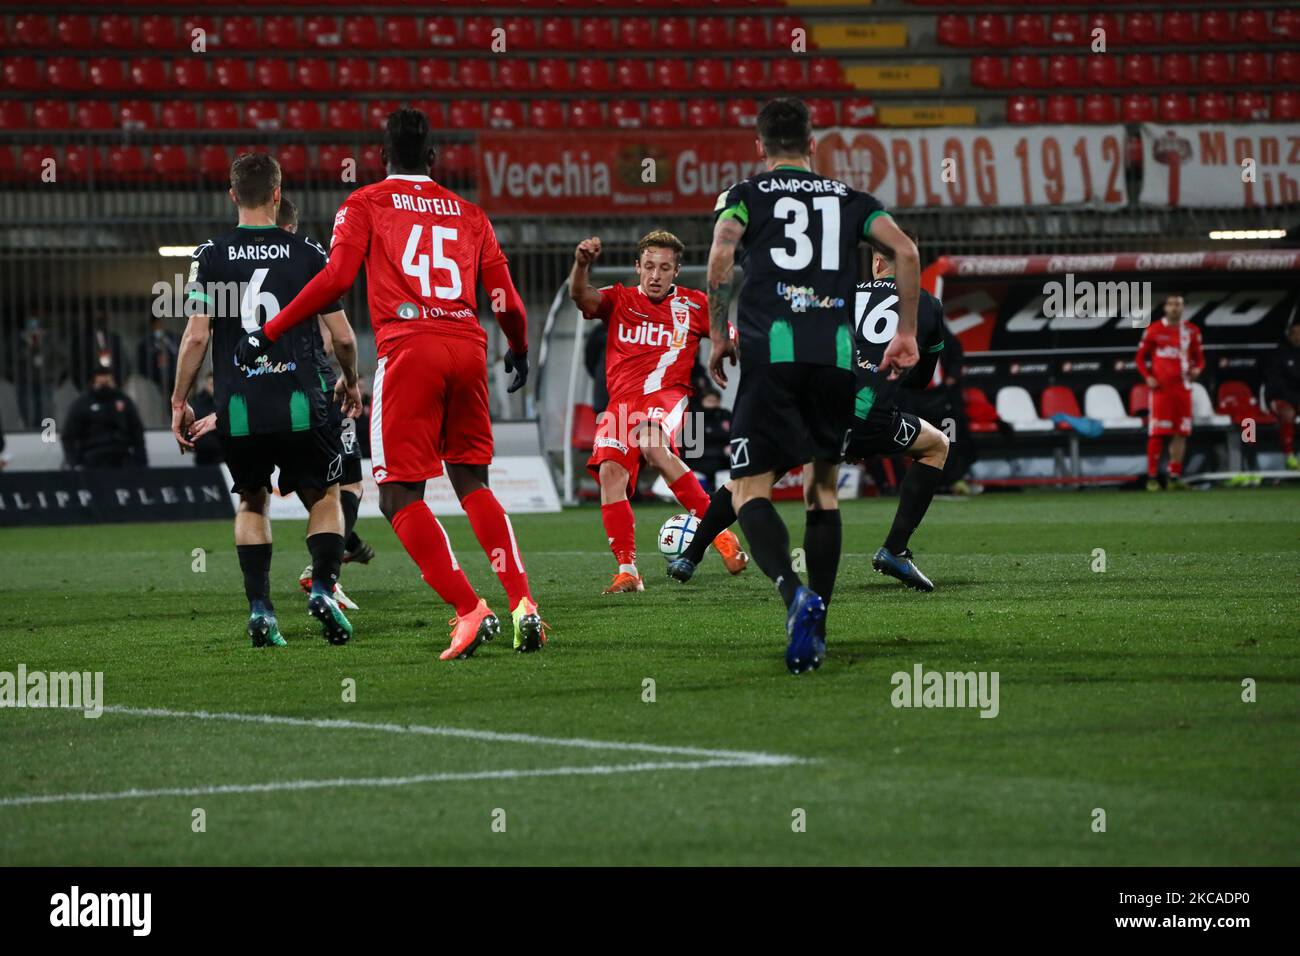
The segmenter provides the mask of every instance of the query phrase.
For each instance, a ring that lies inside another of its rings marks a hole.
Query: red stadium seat
[[[574,404],[574,410],[571,443],[572,447],[585,453],[590,453],[594,446],[597,427],[597,421],[593,406],[588,404]]]
[[[85,49],[92,48],[96,42],[94,31],[89,17],[83,15],[69,14],[59,16],[56,21],[54,33],[59,47],[69,49]]]
[[[1088,85],[1096,87],[1117,87],[1122,84],[1119,68],[1119,58],[1111,54],[1094,54],[1085,58],[1085,75]]]
[[[338,22],[334,17],[322,15],[315,15],[304,19],[302,26],[302,36],[304,45],[309,48],[337,48],[340,44],[342,38]]]
[[[474,172],[476,161],[474,149],[470,145],[455,143],[446,146],[438,152],[438,167],[447,177],[468,177]]]
[[[443,91],[455,88],[457,83],[453,70],[452,61],[448,58],[435,57],[417,59],[416,78],[416,88],[421,89]]]
[[[1065,386],[1053,385],[1044,389],[1040,397],[1040,414],[1043,419],[1050,419],[1054,415],[1059,413],[1076,417],[1082,417],[1082,412],[1078,404],[1077,399],[1072,390]],[[1059,422],[1056,427],[1060,429],[1070,429],[1070,425],[1065,422]]]
[[[1200,41],[1205,44],[1221,44],[1234,42],[1235,37],[1231,16],[1227,11],[1221,11],[1208,10],[1201,13],[1199,28]]]
[[[119,102],[117,108],[117,124],[118,128],[135,130],[152,129],[157,125],[154,104],[144,100],[125,100]]]
[[[696,19],[694,43],[696,48],[704,50],[720,50],[727,49],[730,44],[730,32],[727,25],[728,21],[716,16],[707,16]]]
[[[1217,122],[1230,120],[1232,114],[1232,107],[1227,97],[1223,93],[1216,91],[1208,91],[1197,94],[1195,108],[1196,118],[1201,121]],[[1162,114],[1164,111],[1162,98]],[[1162,115],[1162,119],[1166,118]]]
[[[566,121],[565,114],[562,104],[554,100],[535,100],[530,103],[529,114],[529,126],[533,128],[553,130],[564,128]]]
[[[1123,82],[1126,87],[1142,87],[1155,85],[1157,76],[1155,59],[1149,54],[1141,53],[1130,53],[1123,56]]]
[[[1042,108],[1039,99],[1033,96],[1018,95],[1008,98],[1006,108],[1007,122],[1013,124],[1034,124],[1042,121]]]
[[[338,181],[342,176],[345,170],[345,163],[355,163],[356,159],[355,152],[352,148],[340,145],[324,145],[319,148],[313,172],[317,178],[327,181]]]
[[[1130,388],[1128,399],[1128,415],[1133,416],[1145,416],[1150,407],[1150,389],[1145,383],[1137,383]]]
[[[189,179],[191,175],[189,160],[184,147],[173,145],[159,145],[152,149],[149,165],[155,175],[168,182],[181,182]]]
[[[1049,38],[1052,43],[1058,45],[1084,45],[1090,42],[1090,36],[1085,29],[1082,19],[1077,14],[1069,13],[1057,13],[1052,16],[1048,30]]]
[[[1118,118],[1118,110],[1113,96],[1107,94],[1093,93],[1085,97],[1083,107],[1083,118],[1086,123],[1115,123]]]
[[[733,89],[747,91],[771,88],[766,78],[765,65],[764,61],[753,58],[741,58],[733,61],[731,71],[731,83]]]
[[[130,62],[130,84],[134,89],[151,93],[161,91],[168,88],[166,73],[163,62],[157,59],[140,57],[135,57]]]
[[[806,40],[808,31],[801,17],[787,15],[777,15],[771,20],[769,36],[772,47],[778,49],[793,50],[796,37],[796,30],[804,30],[803,36]]]
[[[579,89],[590,91],[602,91],[612,89],[614,85],[614,79],[609,62],[605,60],[584,59],[578,62],[576,73],[576,84]]]
[[[1117,16],[1111,13],[1100,12],[1089,15],[1085,27],[1085,43],[1091,46],[1097,30],[1103,31],[1107,48],[1133,42],[1124,34]]]
[[[1235,98],[1232,110],[1232,118],[1241,121],[1263,121],[1270,118],[1270,101],[1268,95],[1250,91],[1240,93]]]
[[[962,395],[966,414],[971,432],[985,433],[998,431],[998,416],[995,408],[981,389],[975,388],[963,388]]]
[[[558,92],[568,90],[573,87],[573,81],[567,61],[557,58],[546,58],[536,61],[536,82],[539,89]]]
[[[1273,38],[1273,33],[1269,25],[1268,15],[1264,10],[1248,9],[1239,12],[1237,19],[1237,34],[1240,41],[1247,43],[1264,43],[1271,42]]]
[[[1202,53],[1197,62],[1197,69],[1201,83],[1212,86],[1221,86],[1228,85],[1231,80],[1230,60],[1224,53]]]
[[[577,100],[570,103],[569,118],[570,129],[586,129],[603,128],[605,124],[602,105],[599,101],[589,100]]]
[[[518,100],[492,100],[487,105],[487,127],[495,129],[518,129],[524,126],[524,114],[522,103]]]
[[[1005,72],[1005,63],[1000,57],[990,56],[978,56],[971,59],[971,84],[977,87],[990,89],[1005,88],[1008,84]]]
[[[649,19],[640,17],[625,17],[620,19],[619,26],[619,45],[622,50],[641,51],[652,49],[655,44],[654,30],[652,23]]]
[[[722,125],[722,114],[718,102],[712,99],[692,99],[686,105],[686,126],[693,128],[715,128]]]
[[[225,101],[210,101],[204,103],[202,107],[202,124],[204,129],[217,130],[228,130],[241,128],[242,124],[238,108],[233,102]]]
[[[293,17],[279,15],[265,17],[262,24],[263,40],[264,46],[268,49],[283,51],[295,50],[301,46],[302,40],[299,33],[297,21]]]
[[[1186,122],[1191,120],[1193,115],[1192,103],[1187,94],[1179,92],[1165,92],[1159,98],[1157,115],[1160,122],[1171,123]]]
[[[97,147],[78,144],[67,147],[62,168],[78,179],[99,173],[103,168],[102,158]],[[130,178],[129,157],[121,157],[118,164],[124,168],[112,170],[121,178]],[[136,147],[117,147],[116,150],[126,150],[134,153],[142,168],[143,162]]]
[[[210,85],[210,80],[206,60],[196,57],[175,60],[172,65],[172,87],[179,92],[190,93],[206,91]]]
[[[57,161],[59,157],[59,150],[49,145],[31,145],[20,148],[18,167],[26,178],[39,178],[45,170],[46,159],[53,159]]]
[[[533,89],[533,79],[531,73],[529,60],[521,58],[502,58],[496,64],[495,88],[502,90],[514,92],[527,91]]]
[[[216,22],[211,16],[201,15],[187,15],[181,18],[180,38],[183,51],[190,52],[195,40],[202,36],[209,51],[214,51],[220,47],[220,35],[216,28]]]
[[[379,29],[382,38],[378,45],[385,48],[409,50],[421,48],[420,23],[415,17],[399,15],[382,17]]]
[[[386,125],[388,116],[400,107],[400,102],[391,100],[371,100],[365,103],[363,111],[363,124],[368,130],[383,129]]]
[[[455,19],[448,16],[435,16],[425,19],[422,32],[425,46],[442,47],[451,46],[457,43],[459,38],[459,33]]]
[[[976,17],[974,24],[974,42],[976,46],[993,47],[1002,47],[1010,45],[1013,41],[1005,17],[999,14],[984,13]]]
[[[284,113],[285,127],[294,130],[316,130],[322,128],[322,114],[320,105],[317,101],[299,100],[286,103]]]
[[[116,126],[114,113],[108,102],[100,100],[78,102],[75,108],[75,120],[77,128],[98,130],[111,129]]]
[[[868,96],[856,96],[844,99],[841,103],[841,121],[845,126],[858,127],[865,127],[878,125],[879,119],[874,103]]]
[[[235,58],[222,58],[214,61],[212,69],[213,82],[215,87],[225,92],[246,92],[253,89],[249,61]]]
[[[688,73],[685,60],[678,58],[654,60],[653,71],[653,83],[656,88],[669,92],[685,91],[692,87],[691,79]],[[623,63],[628,61],[619,61],[618,77],[620,88],[631,91],[637,89],[639,84],[628,86],[624,81]]]
[[[807,88],[812,90],[827,91],[844,89],[849,86],[844,80],[842,67],[838,59],[830,57],[816,57],[809,60]]]
[[[332,102],[327,105],[325,124],[329,129],[350,130],[358,130],[366,128],[360,104],[355,100],[342,100]]]
[[[495,24],[492,17],[486,16],[473,16],[464,18],[461,24],[460,43],[473,51],[486,53],[490,52]]]
[[[17,165],[14,159],[11,147],[6,144],[0,144],[0,181],[14,181],[18,179],[17,170]]]
[[[936,21],[936,38],[939,44],[946,46],[965,48],[973,45],[973,38],[969,20],[965,15],[957,14],[940,14]]]
[[[353,15],[344,17],[341,30],[342,36],[342,46],[350,50],[357,50],[361,51],[380,48],[381,44],[379,27],[374,17],[365,15]]]
[[[342,91],[369,92],[374,86],[374,82],[370,60],[359,57],[345,57],[335,60],[335,88]],[[462,60],[461,63],[481,63],[481,61]],[[487,71],[486,64],[482,64],[485,75]]]
[[[655,46],[661,49],[678,53],[688,50],[692,44],[690,22],[686,18],[678,16],[669,16],[658,19],[655,40]]]
[[[179,47],[180,39],[175,20],[171,16],[149,15],[141,19],[138,26],[139,42],[141,47],[161,53]]]
[[[1236,426],[1241,426],[1245,420],[1250,419],[1261,425],[1271,425],[1276,423],[1276,418],[1272,413],[1265,410],[1260,406],[1250,386],[1245,382],[1238,380],[1224,380],[1218,387],[1216,409],[1218,413],[1228,415]]]
[[[563,17],[554,16],[545,18],[541,21],[539,43],[540,48],[550,51],[563,51],[575,49],[576,43],[572,17]]]
[[[1300,95],[1290,90],[1280,90],[1274,94],[1270,116],[1274,121],[1292,121],[1300,119]]]
[[[40,130],[64,130],[71,126],[71,114],[67,100],[44,100],[32,104],[31,114],[33,127]]]
[[[1042,60],[1037,56],[1029,55],[1018,55],[1011,58],[1009,71],[1010,79],[1010,85],[1014,87],[1040,88],[1046,85],[1046,79],[1043,72]]]
[[[1122,98],[1121,109],[1121,118],[1125,123],[1150,122],[1155,119],[1155,105],[1151,96],[1137,93],[1131,93]]]
[[[625,58],[614,62],[614,84],[622,92],[638,92],[649,88],[652,82],[651,77],[654,66],[649,60]],[[682,60],[663,61],[676,64],[682,71],[681,85],[678,89],[685,88],[685,64]]]
[[[1054,54],[1048,58],[1047,71],[1047,86],[1074,88],[1082,85],[1082,70],[1079,57],[1071,54]]]
[[[538,44],[537,31],[533,21],[530,17],[512,16],[504,19],[501,25],[505,32],[506,50],[512,51],[536,49]]]
[[[1049,38],[1046,21],[1042,15],[1037,13],[1022,13],[1014,16],[1011,28],[1011,38],[1013,45],[1020,47],[1041,47],[1049,44]],[[966,17],[960,18],[964,23]]]
[[[1288,9],[1281,9],[1274,12],[1273,25],[1273,32],[1277,40],[1295,42],[1300,41],[1300,10]]]
[[[88,86],[81,60],[71,57],[59,56],[46,59],[45,63],[47,83],[52,90],[73,91],[83,90]],[[7,84],[15,89],[36,89],[39,83],[27,83],[26,58],[16,58],[10,63],[22,66],[22,73]]]
[[[769,47],[768,21],[764,18],[756,16],[742,16],[734,19],[733,24],[733,48],[739,50],[759,50]]]
[[[1176,52],[1167,52],[1161,56],[1159,67],[1159,79],[1162,84],[1174,86],[1191,86],[1195,81],[1195,74],[1192,60],[1190,56],[1184,53]]]
[[[1161,41],[1168,46],[1188,46],[1197,43],[1196,24],[1192,12],[1180,10],[1171,10],[1163,13],[1161,21]]]
[[[102,92],[114,92],[129,88],[129,78],[123,60],[117,58],[99,57],[90,60],[87,66],[87,77],[90,87]]]
[[[145,156],[142,150],[135,146],[115,146],[109,148],[107,154],[107,169],[118,180],[130,182],[138,181],[146,177],[147,166]]]
[[[276,148],[275,153],[285,179],[297,183],[306,180],[309,166],[307,151],[303,145],[283,145]]]
[[[461,99],[453,101],[450,105],[448,118],[450,126],[457,129],[481,129],[484,125],[483,103],[479,101]]]
[[[1292,50],[1287,50],[1276,53],[1274,59],[1274,82],[1281,84],[1300,84],[1300,52]]]
[[[610,51],[616,48],[614,29],[610,17],[584,17],[580,22],[578,30],[578,46],[583,49],[598,51]]]
[[[834,99],[818,98],[810,98],[805,101],[809,111],[812,124],[815,129],[825,129],[839,125],[839,115],[838,104]]]
[[[771,61],[770,68],[770,81],[772,86],[780,91],[800,92],[808,88],[808,79],[804,61],[800,59],[790,58],[782,58]]]
[[[1234,61],[1233,80],[1240,85],[1267,85],[1270,81],[1270,70],[1267,54],[1247,51],[1237,54]]]
[[[199,149],[197,165],[200,175],[207,181],[229,181],[231,158],[225,146],[210,144]]]
[[[3,78],[5,88],[18,91],[28,91],[42,89],[47,83],[56,89],[77,89],[81,84],[79,65],[74,58],[60,58],[66,61],[65,71],[76,70],[75,83],[69,82],[74,78],[70,75],[64,75],[62,84],[54,84],[54,71],[46,63],[45,80],[43,80],[35,59],[27,57],[0,58],[0,74]]]
[[[721,58],[705,58],[694,61],[694,87],[705,92],[719,92],[730,88],[730,83],[726,68],[726,61]]]
[[[1045,118],[1048,123],[1078,123],[1080,115],[1078,101],[1074,96],[1070,95],[1057,94],[1047,97]]]
[[[254,84],[256,89],[263,92],[277,92],[286,91],[292,88],[293,80],[288,61],[281,57],[268,57],[256,60],[253,65]]]
[[[618,128],[640,128],[646,124],[641,103],[627,99],[620,99],[610,102],[609,107],[609,120],[611,125]]]
[[[307,91],[324,92],[331,90],[333,86],[328,63],[324,59],[312,58],[297,59],[295,66],[298,86]]]
[[[1158,32],[1156,20],[1150,13],[1142,12],[1133,12],[1125,15],[1122,30],[1125,44],[1134,45],[1153,45],[1158,43]]]
[[[374,61],[374,88],[383,91],[406,91],[414,88],[412,77],[410,61],[399,57],[386,57]]]
[[[54,33],[51,29],[49,17],[44,13],[24,13],[16,16],[13,22],[12,39],[15,46],[31,48],[49,48],[52,44]]]
[[[647,127],[657,129],[677,129],[683,125],[682,104],[676,100],[656,99],[649,101],[647,115]]]
[[[162,128],[170,130],[192,130],[198,128],[198,112],[194,102],[187,100],[174,100],[163,103],[160,109],[160,124]]]
[[[16,100],[7,100],[0,100],[0,130],[12,130],[25,129],[27,125],[26,112],[22,103]]]
[[[728,126],[751,127],[755,126],[760,105],[756,100],[749,98],[734,98],[727,101],[723,110]]]
[[[247,127],[259,130],[273,130],[281,128],[280,108],[276,102],[268,100],[255,100],[244,104],[245,123]]]
[[[257,22],[253,18],[246,16],[223,17],[220,27],[220,46],[223,51],[232,52],[256,49],[261,47],[261,41],[258,32]]]

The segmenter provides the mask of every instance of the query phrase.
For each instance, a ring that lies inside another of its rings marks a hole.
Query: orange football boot
[[[645,590],[643,579],[639,576],[620,571],[614,577],[611,583],[602,593],[609,594],[628,592],[640,592]]]
[[[500,632],[500,622],[482,598],[475,609],[466,615],[453,617],[448,623],[452,626],[450,646],[440,654],[440,660],[463,659],[469,658],[482,643],[491,642]]]
[[[737,575],[744,571],[749,561],[749,556],[741,547],[738,537],[731,530],[724,530],[713,540],[712,545],[720,554],[727,570],[733,575]]]

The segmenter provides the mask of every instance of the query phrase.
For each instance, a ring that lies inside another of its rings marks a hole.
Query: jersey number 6
[[[899,301],[899,297],[895,295],[888,296],[882,300],[868,313],[864,315],[870,294],[864,291],[858,291],[856,298],[856,310],[858,317],[858,331],[860,336],[868,342],[874,344],[882,344],[891,341],[896,331],[899,321],[899,313],[892,307]]]

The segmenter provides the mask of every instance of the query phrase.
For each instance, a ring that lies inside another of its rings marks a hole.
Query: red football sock
[[[1182,473],[1182,461],[1175,461],[1171,458],[1168,465],[1168,469],[1170,477],[1180,477]]]
[[[485,486],[467,495],[461,502],[477,537],[505,590],[512,611],[524,597],[531,599],[528,580],[510,519],[491,490]]]
[[[710,497],[704,490],[695,474],[689,470],[668,486],[678,501],[692,514],[697,518],[702,517],[708,509],[710,502]]]
[[[1149,437],[1147,444],[1147,473],[1149,478],[1156,478],[1158,474],[1158,467],[1163,445],[1163,439],[1159,437]]]
[[[1286,420],[1279,416],[1277,420],[1281,445],[1284,456],[1288,457],[1294,454],[1295,428],[1295,419]]]
[[[439,595],[444,601],[454,607],[458,615],[469,614],[477,605],[479,599],[452,553],[449,539],[444,529],[423,501],[416,501],[401,509],[392,519],[392,528],[408,553],[419,567],[423,578]]]
[[[626,499],[602,505],[602,518],[612,552],[620,565],[635,564],[636,555],[635,538],[635,525],[633,513],[630,502]]]

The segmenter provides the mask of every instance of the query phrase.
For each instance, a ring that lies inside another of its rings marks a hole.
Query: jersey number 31
[[[792,252],[784,248],[772,248],[771,253],[774,263],[780,268],[793,271],[802,271],[811,264],[814,253],[813,243],[808,234],[810,214],[808,204],[799,199],[786,196],[776,202],[773,213],[775,218],[786,221],[784,232],[786,239],[794,243]],[[824,271],[837,271],[840,264],[840,210],[838,198],[830,196],[823,196],[812,199],[812,208],[821,214],[820,269]]]

